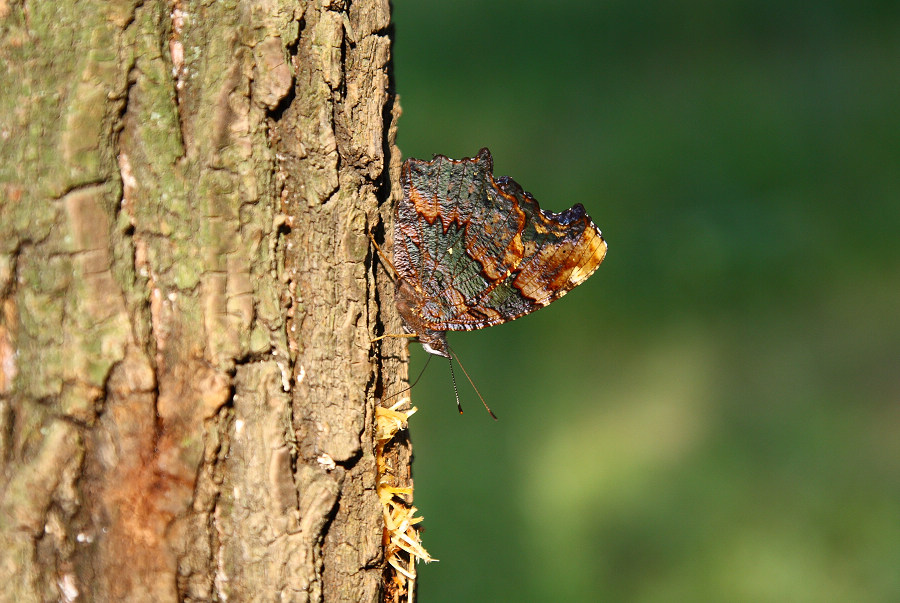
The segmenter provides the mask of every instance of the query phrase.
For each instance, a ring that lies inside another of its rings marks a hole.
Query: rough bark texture
[[[392,131],[398,110],[389,92],[389,6],[387,0],[298,2],[289,0],[177,1],[96,0],[41,2],[0,1],[0,335],[0,579],[3,600],[175,601],[180,600],[378,601],[383,571],[381,506],[376,496],[372,432],[374,397],[406,377],[403,343],[386,339],[382,364],[369,343],[375,332],[398,330],[390,284],[376,270],[366,232],[384,232],[399,164]],[[408,466],[408,451],[401,444],[394,464]],[[389,311],[380,325],[379,303]]]

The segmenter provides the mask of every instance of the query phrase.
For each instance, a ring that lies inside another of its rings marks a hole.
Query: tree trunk
[[[383,330],[398,332],[391,284],[376,271],[367,233],[386,230],[399,163],[392,127],[399,111],[389,91],[390,21],[388,0],[313,2],[233,0],[229,2],[64,0],[49,2],[0,1],[0,54],[5,70],[0,96],[0,553],[1,597],[11,601],[167,601],[182,600],[377,601],[384,594],[383,508],[376,492],[375,397],[400,388],[406,374],[404,344],[392,339],[373,351],[371,337]],[[386,463],[408,479],[409,449],[401,440]]]

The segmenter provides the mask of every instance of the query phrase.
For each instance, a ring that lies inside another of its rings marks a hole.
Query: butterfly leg
[[[371,340],[371,343],[374,343],[380,340],[387,338],[416,338],[419,336],[416,334],[384,334]]]
[[[371,232],[369,232],[368,235],[371,241],[377,250],[377,254],[383,263],[390,271],[392,280],[399,281],[398,272],[391,261],[379,245],[375,240]]]

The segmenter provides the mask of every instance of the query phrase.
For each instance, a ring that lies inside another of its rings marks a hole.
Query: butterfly
[[[430,161],[409,158],[403,165],[401,175],[403,198],[395,207],[393,261],[398,280],[396,303],[406,333],[414,334],[427,352],[450,358],[445,332],[478,329],[510,321],[546,306],[586,280],[598,268],[607,253],[607,243],[580,203],[558,214],[541,209],[534,197],[509,177],[494,178],[492,155],[485,147],[475,157],[456,160],[438,154]]]

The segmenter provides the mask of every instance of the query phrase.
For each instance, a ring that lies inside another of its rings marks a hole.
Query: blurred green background
[[[494,423],[457,370],[465,414],[457,415],[446,363],[437,358],[412,393],[420,412],[411,419],[417,506],[425,518],[424,545],[441,562],[419,567],[421,601],[900,601],[900,84],[900,2],[833,2],[423,1],[395,0],[395,81],[403,109],[398,142],[405,157],[472,156],[484,145],[493,151],[496,175],[511,175],[551,211],[582,202],[609,242],[608,258],[591,279],[551,307],[508,324],[470,333],[450,333],[449,340],[501,421]],[[426,354],[414,344],[411,375],[423,366]]]

